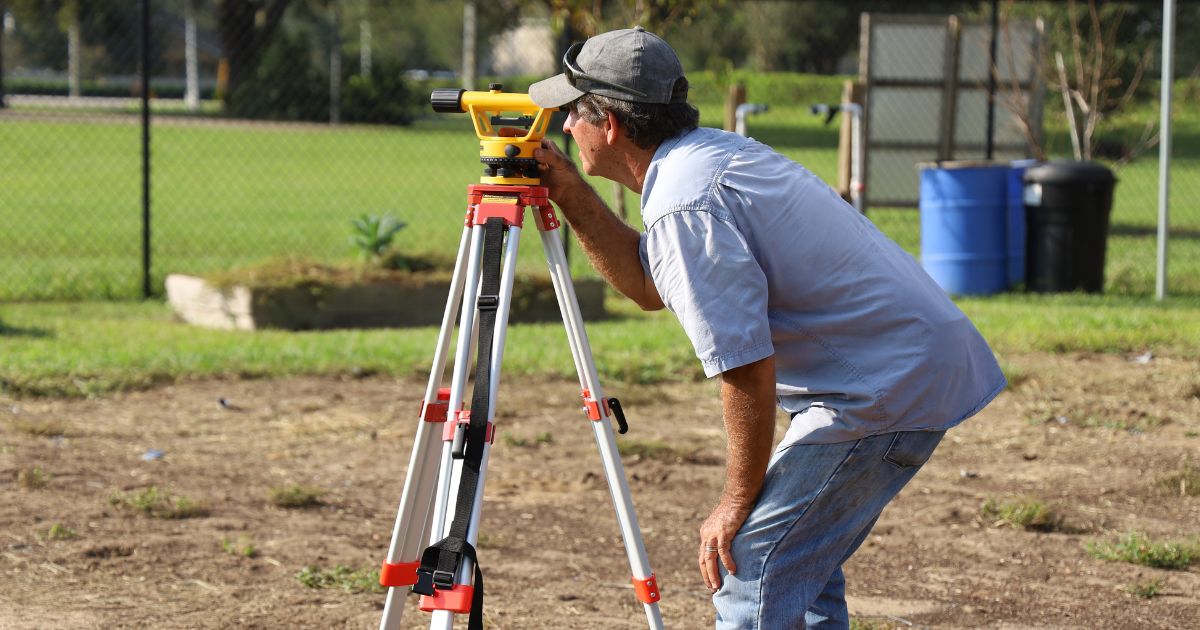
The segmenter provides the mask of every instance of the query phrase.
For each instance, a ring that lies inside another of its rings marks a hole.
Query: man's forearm
[[[773,356],[723,373],[721,390],[725,425],[728,438],[728,445],[725,486],[719,502],[749,512],[755,501],[761,488],[772,451],[775,420],[775,364]]]
[[[662,300],[641,264],[639,251],[640,245],[640,234],[624,222],[608,208],[592,187],[585,184],[573,187],[569,194],[557,200],[560,208],[574,230],[583,250],[597,270],[612,286],[646,310],[655,310],[663,308]]]

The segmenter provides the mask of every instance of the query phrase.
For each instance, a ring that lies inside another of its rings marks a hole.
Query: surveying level
[[[525,93],[504,93],[500,84],[490,84],[487,92],[457,89],[435,89],[430,97],[434,111],[444,113],[469,113],[480,141],[480,161],[486,166],[480,183],[507,185],[535,185],[540,182],[537,163],[533,156],[549,126],[551,115],[557,108],[540,108]]]
[[[480,144],[480,161],[486,166],[481,183],[468,185],[465,221],[406,478],[389,549],[380,574],[380,584],[388,588],[380,630],[398,630],[408,590],[421,595],[419,609],[432,613],[430,628],[452,630],[455,615],[468,614],[468,630],[482,630],[483,578],[476,552],[487,464],[494,437],[494,414],[525,208],[533,209],[580,385],[582,408],[597,444],[631,570],[634,595],[642,602],[650,629],[662,630],[657,579],[650,568],[610,417],[626,432],[627,425],[618,400],[604,398],[569,270],[557,217],[533,157],[548,127],[551,110],[536,106],[526,94],[506,93],[494,83],[487,93],[439,88],[430,95],[434,111],[450,113],[470,112]],[[458,332],[449,388],[441,387],[457,320]],[[469,408],[464,404],[468,382],[472,382]],[[467,376],[475,354],[473,382]]]

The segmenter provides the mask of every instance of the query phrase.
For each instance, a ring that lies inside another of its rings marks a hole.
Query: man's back
[[[654,157],[643,191],[643,257],[667,305],[679,315],[709,373],[720,372],[731,353],[776,354],[777,390],[786,411],[798,412],[816,404],[828,411],[810,427],[795,427],[789,439],[812,443],[838,442],[890,431],[946,428],[977,412],[1004,387],[1004,379],[991,352],[974,327],[917,262],[807,170],[754,140],[711,129],[699,129],[663,143]],[[703,295],[714,293],[722,298],[705,303]]]

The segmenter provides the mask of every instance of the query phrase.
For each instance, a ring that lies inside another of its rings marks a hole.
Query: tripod
[[[469,614],[469,628],[482,628],[483,580],[475,553],[489,451],[494,435],[493,420],[519,244],[526,208],[533,209],[580,384],[583,407],[594,434],[633,575],[632,582],[651,628],[662,629],[657,580],[651,571],[609,418],[614,416],[623,433],[628,429],[618,400],[604,398],[569,271],[556,216],[546,188],[534,185],[476,184],[468,185],[468,208],[410,462],[389,550],[381,572],[380,584],[388,588],[380,629],[399,629],[407,587],[421,596],[419,609],[432,613],[431,628],[451,630],[455,615]],[[440,386],[458,312],[459,332],[449,389]],[[473,343],[478,345],[471,409],[463,405]],[[513,173],[500,171],[501,179]]]

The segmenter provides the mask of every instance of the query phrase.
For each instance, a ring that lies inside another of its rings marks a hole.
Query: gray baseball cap
[[[639,27],[612,31],[589,38],[585,42],[572,45],[563,58],[565,72],[530,85],[529,94],[534,103],[545,108],[560,107],[574,101],[589,92],[627,101],[664,104],[686,102],[686,89],[675,92],[676,81],[684,76],[683,68],[673,49],[663,39]]]

